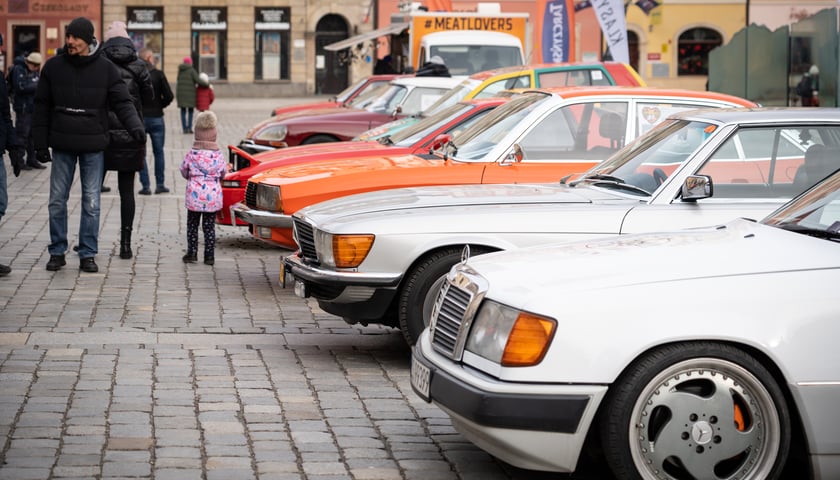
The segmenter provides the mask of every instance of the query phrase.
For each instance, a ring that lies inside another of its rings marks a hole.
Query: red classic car
[[[335,108],[347,105],[363,95],[385,85],[391,80],[400,76],[395,74],[381,74],[368,76],[358,81],[327,101],[276,107],[271,111],[271,117],[280,116],[304,110],[328,108]]]
[[[250,129],[239,145],[241,149],[254,153],[283,147],[350,140],[365,131],[393,120],[418,113],[432,104],[444,94],[460,83],[462,79],[443,77],[403,77],[392,80],[388,86],[377,90],[380,94],[361,108],[326,108],[294,112],[280,117],[274,117],[264,120]]]
[[[377,141],[360,141],[307,145],[275,150],[254,155],[248,153],[237,147],[229,146],[230,156],[234,170],[226,175],[222,183],[224,203],[223,208],[217,215],[216,220],[218,224],[231,225],[234,218],[229,208],[245,199],[245,188],[251,176],[271,168],[299,163],[336,159],[348,160],[366,158],[372,156],[385,156],[410,154],[421,155],[435,149],[440,141],[456,137],[458,133],[477,121],[494,108],[508,99],[494,97],[460,102],[395,133],[391,136],[382,138]],[[249,225],[240,219],[236,219],[236,225]]]

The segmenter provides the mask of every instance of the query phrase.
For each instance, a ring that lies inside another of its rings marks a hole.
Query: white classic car
[[[765,218],[761,223],[738,218],[722,225],[670,233],[652,233],[541,246],[466,258],[449,272],[436,300],[429,325],[413,349],[411,380],[416,394],[444,409],[460,433],[499,459],[523,468],[562,472],[574,471],[583,451],[605,460],[617,479],[840,479],[840,349],[836,348],[840,332],[840,172],[834,175]]]
[[[285,269],[293,276],[299,295],[315,297],[323,310],[344,317],[349,323],[379,323],[400,327],[409,343],[413,345],[428,320],[436,291],[449,268],[459,260],[464,246],[469,244],[473,255],[551,242],[717,224],[739,216],[760,219],[840,166],[840,109],[767,109],[712,109],[674,114],[656,129],[574,180],[563,184],[472,185],[385,190],[341,198],[302,209],[293,218],[300,251],[284,259]]]

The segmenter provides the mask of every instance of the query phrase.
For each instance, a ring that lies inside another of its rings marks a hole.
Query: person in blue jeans
[[[127,86],[116,66],[102,55],[95,37],[93,23],[87,18],[77,17],[65,28],[65,44],[61,53],[45,62],[36,92],[33,131],[36,156],[40,162],[52,162],[48,210],[50,235],[48,271],[57,271],[66,265],[65,254],[68,247],[68,201],[78,161],[82,193],[78,252],[81,271],[92,273],[99,272],[94,258],[97,254],[100,211],[100,194],[104,165],[104,152],[109,142],[108,111],[113,110],[133,140],[145,143],[146,132]]]
[[[146,62],[150,74],[155,95],[153,101],[143,105],[143,118],[146,131],[151,140],[154,160],[154,172],[156,184],[155,194],[166,193],[170,191],[165,185],[165,159],[164,154],[165,132],[164,109],[172,103],[174,96],[167,78],[162,70],[157,69],[153,50],[149,48],[142,48],[139,53],[140,59]],[[148,161],[140,172],[141,189],[138,194],[145,195],[151,195]]]

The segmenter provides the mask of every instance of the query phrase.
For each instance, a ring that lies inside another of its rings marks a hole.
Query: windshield
[[[442,58],[449,71],[453,75],[470,75],[474,73],[504,67],[522,65],[522,56],[520,48],[513,46],[487,45],[441,45],[439,46],[431,46],[429,56],[438,56]]]
[[[350,107],[362,109],[367,107],[373,101],[383,95],[388,90],[389,86],[386,82],[372,89],[369,89],[359,95],[346,104]]]
[[[475,107],[468,104],[457,103],[433,116],[427,117],[417,123],[395,133],[391,136],[391,140],[396,146],[409,147],[420,141],[444,124],[451,122]]]
[[[421,115],[426,116],[433,115],[459,102],[463,99],[473,90],[478,87],[481,83],[479,80],[467,79],[454,88],[449,90],[434,103],[421,113]]]
[[[368,111],[373,113],[390,114],[394,112],[396,108],[408,93],[408,89],[402,85],[397,85],[391,84],[380,95],[364,108]]]
[[[837,239],[840,234],[840,171],[835,171],[833,174],[802,195],[785,205],[764,219],[762,223],[808,234],[824,232],[823,238]]]
[[[631,143],[608,159],[589,170],[583,177],[572,184],[589,181],[596,183],[603,182],[612,182],[618,185],[636,187],[635,194],[649,196],[669,176],[678,170],[681,165],[697,150],[718,126],[711,123],[681,120],[666,120],[648,134]]]
[[[531,93],[516,97],[505,104],[495,109],[462,133],[453,144],[447,152],[450,157],[460,161],[468,161],[481,160],[521,122],[545,101],[549,101],[551,96],[539,93]]]
[[[337,94],[335,98],[338,103],[344,103],[356,90],[360,89],[367,80],[368,79],[364,78],[363,79],[355,83],[348,87],[338,94]]]

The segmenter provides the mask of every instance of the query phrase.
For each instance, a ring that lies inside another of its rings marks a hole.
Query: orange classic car
[[[673,112],[697,108],[756,107],[755,102],[719,93],[637,87],[567,87],[528,90],[494,110],[457,137],[429,155],[408,154],[327,160],[270,169],[251,177],[246,188],[245,201],[232,207],[235,216],[251,225],[252,234],[258,239],[284,248],[295,249],[291,215],[299,209],[325,200],[366,191],[415,186],[496,183],[548,183],[585,170],[610,156],[627,143],[648,131]]]

